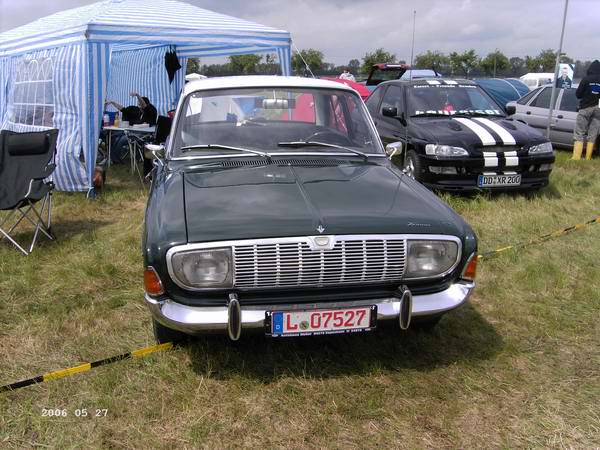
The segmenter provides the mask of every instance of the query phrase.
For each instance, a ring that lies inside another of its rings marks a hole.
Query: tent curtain
[[[124,106],[135,104],[136,100],[129,95],[133,91],[137,91],[140,95],[148,97],[151,103],[157,108],[158,114],[165,115],[169,110],[174,109],[182,87],[181,78],[181,73],[186,71],[181,57],[179,61],[183,68],[176,72],[175,80],[170,84],[165,66],[165,53],[169,50],[169,46],[155,47],[135,50],[119,51],[113,52],[110,64],[110,80],[107,95],[107,99],[115,101]],[[110,109],[115,110],[111,105]]]

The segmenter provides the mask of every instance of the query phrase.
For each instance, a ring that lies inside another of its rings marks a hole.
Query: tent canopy
[[[9,31],[0,34],[0,129],[31,131],[52,127],[60,129],[55,182],[59,190],[81,191],[89,190],[95,165],[97,145],[104,102],[108,98],[123,104],[130,102],[129,91],[135,90],[148,97],[162,114],[173,107],[184,83],[185,68],[188,57],[223,56],[261,52],[278,54],[282,75],[291,74],[290,34],[286,31],[205,10],[177,0],[107,0],[57,13]],[[164,64],[164,54],[175,49],[183,70],[177,71],[174,82],[169,82]]]

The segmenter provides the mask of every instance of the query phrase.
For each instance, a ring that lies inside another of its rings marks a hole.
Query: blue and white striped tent
[[[190,57],[222,56],[253,53],[277,53],[283,75],[291,74],[290,33],[210,11],[177,0],[106,0],[94,4],[61,12],[0,34],[0,128],[16,131],[34,131],[52,127],[59,128],[57,163],[54,179],[57,189],[67,191],[88,191],[92,189],[92,177],[95,165],[97,146],[105,100],[110,99],[126,105],[132,102],[128,92],[135,90],[148,97],[162,115],[175,106],[184,81],[185,69],[179,70],[170,84],[164,62],[165,53],[174,48],[184,69]]]

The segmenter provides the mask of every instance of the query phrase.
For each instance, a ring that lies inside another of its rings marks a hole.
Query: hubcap
[[[413,159],[410,157],[408,157],[406,162],[405,169],[405,174],[414,179],[415,178],[414,173],[415,175],[415,168]]]

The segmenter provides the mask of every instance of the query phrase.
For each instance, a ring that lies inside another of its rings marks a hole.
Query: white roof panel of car
[[[184,87],[183,94],[187,96],[190,92],[217,89],[238,88],[265,88],[279,87],[304,88],[325,88],[349,91],[355,93],[353,89],[341,83],[332,81],[313,78],[274,76],[258,76],[243,76],[221,77],[209,78],[201,80],[196,80],[188,82]]]

